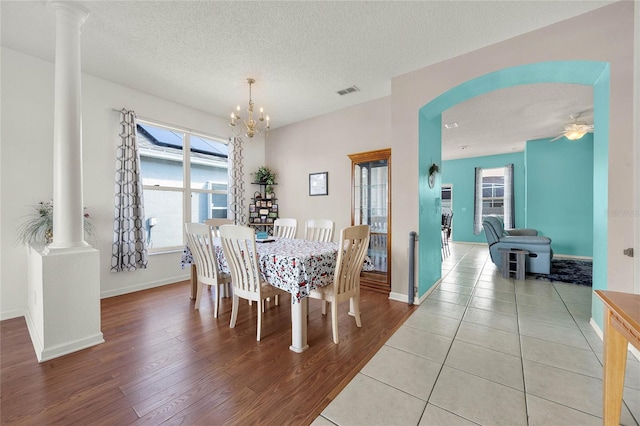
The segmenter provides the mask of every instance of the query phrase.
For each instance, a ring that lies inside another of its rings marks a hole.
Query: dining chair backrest
[[[210,219],[204,220],[204,224],[212,228],[212,233],[214,237],[219,237],[219,227],[223,225],[227,225],[232,224],[234,223],[232,219],[214,218]]]
[[[224,225],[220,227],[220,237],[222,249],[230,271],[235,293],[240,297],[251,300],[260,300],[261,282],[261,278],[257,255],[255,233],[253,228],[237,225]]]
[[[305,240],[328,242],[332,241],[335,225],[333,221],[325,219],[308,219],[305,224]]]
[[[210,227],[204,224],[196,223],[185,223],[185,228],[187,239],[187,243],[195,261],[197,270],[198,278],[204,282],[211,285],[215,285],[219,272],[218,265],[214,250],[213,244],[211,244],[212,234]]]
[[[340,294],[351,293],[358,291],[363,263],[368,249],[370,237],[370,229],[369,225],[357,225],[342,229],[340,235],[339,247],[334,278],[334,290],[338,297]]]
[[[309,297],[322,300],[321,314],[325,315],[327,302],[331,304],[331,318],[333,340],[335,344],[339,344],[338,312],[336,307],[341,301],[350,300],[350,315],[354,316],[357,327],[361,327],[360,302],[360,275],[363,268],[363,262],[369,246],[370,236],[370,225],[357,225],[341,229],[340,238],[333,281],[330,285],[324,286],[311,290]]]
[[[297,225],[297,220],[293,218],[279,218],[274,221],[274,225],[273,234],[276,237],[294,239],[296,235]]]
[[[197,223],[185,223],[185,228],[187,239],[187,245],[194,259],[197,278],[197,287],[196,298],[194,308],[199,310],[203,291],[202,286],[207,285],[211,286],[215,289],[214,310],[214,318],[217,318],[220,304],[221,291],[221,287],[228,287],[231,279],[230,275],[219,271],[218,260],[215,254],[214,244],[212,243],[213,235],[212,228],[208,225]]]

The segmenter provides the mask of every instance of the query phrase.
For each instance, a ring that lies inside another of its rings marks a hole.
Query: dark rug
[[[551,273],[547,275],[548,274],[531,273],[526,275],[535,277],[536,279],[562,282],[567,283],[571,283],[588,286],[592,286],[592,261],[588,260],[560,259],[551,259]]]

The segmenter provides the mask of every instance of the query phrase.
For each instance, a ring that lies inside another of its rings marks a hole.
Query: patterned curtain
[[[247,225],[247,213],[245,207],[245,196],[243,154],[243,139],[237,138],[230,138],[229,147],[230,147],[229,156],[229,175],[228,202],[229,218],[234,220],[234,223],[241,225]]]
[[[476,167],[475,170],[474,200],[474,223],[473,232],[475,235],[479,235],[481,231],[482,227],[482,168]]]
[[[515,228],[514,196],[514,164],[506,164],[504,172],[504,225],[505,229]]]
[[[140,160],[136,138],[136,116],[134,112],[121,109],[121,123],[120,144],[117,150],[115,180],[115,211],[111,269],[112,272],[129,271],[147,267],[147,250],[145,240],[145,222],[143,202],[143,194],[140,170]]]

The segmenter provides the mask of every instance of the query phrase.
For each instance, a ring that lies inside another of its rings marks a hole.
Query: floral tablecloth
[[[338,244],[331,242],[321,242],[292,239],[277,239],[273,242],[263,243],[256,243],[259,259],[259,266],[265,280],[270,284],[292,294],[294,301],[299,301],[303,298],[308,296],[311,290],[332,283],[337,257]],[[214,238],[213,242],[220,270],[228,273],[229,269],[218,238]],[[181,265],[183,269],[193,261],[189,248],[185,247],[181,261]]]

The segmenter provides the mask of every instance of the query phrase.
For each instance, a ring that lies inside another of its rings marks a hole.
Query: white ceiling
[[[275,128],[389,95],[394,77],[604,6],[612,1],[344,1],[86,1],[81,3],[92,12],[82,30],[82,66],[83,72],[226,118],[237,104],[245,109],[248,98],[247,77],[254,77],[253,98],[257,107],[264,106]],[[444,122],[457,121],[460,127],[443,133],[443,158],[493,154],[522,148],[524,140],[557,135],[570,120],[568,115],[593,109],[591,89],[577,86],[542,85],[536,88],[526,87],[501,90],[469,101],[446,112]],[[1,45],[53,62],[55,46],[55,19],[45,1],[13,1],[1,0]],[[361,90],[343,97],[335,92],[353,85]],[[463,156],[460,145],[470,145]]]

